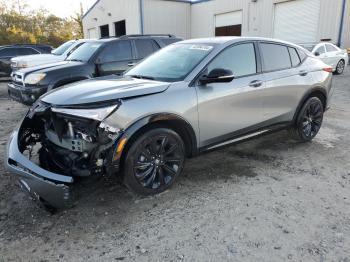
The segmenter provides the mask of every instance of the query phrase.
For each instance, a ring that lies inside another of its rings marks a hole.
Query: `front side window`
[[[104,63],[114,62],[118,61],[131,60],[132,58],[131,44],[130,41],[118,41],[111,43],[103,50],[99,56],[101,62]]]
[[[219,68],[231,70],[234,76],[238,77],[255,74],[257,71],[255,52],[254,43],[248,43],[246,44],[241,44],[230,47],[226,49],[222,52],[209,64],[208,69],[208,74],[211,70]]]
[[[99,42],[89,42],[83,44],[68,56],[66,60],[69,61],[76,61],[85,62],[89,60],[100,46],[103,44]]]
[[[174,82],[184,80],[187,75],[213,50],[214,46],[207,44],[175,44],[166,47],[155,53],[128,71],[125,75],[134,76],[142,76],[161,81]]]
[[[286,46],[275,44],[265,43],[261,43],[260,46],[263,62],[263,70],[266,72],[280,70],[291,68],[291,62],[289,54],[288,49]]]
[[[158,48],[153,40],[143,39],[138,39],[140,40],[135,40],[135,43],[138,54],[138,58],[141,59],[142,59],[148,56],[153,53],[157,50],[159,49],[159,46]]]

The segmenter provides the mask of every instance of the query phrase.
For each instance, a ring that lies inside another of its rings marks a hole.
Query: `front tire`
[[[322,101],[317,97],[310,97],[305,103],[299,112],[296,121],[295,126],[290,130],[293,138],[303,142],[307,142],[312,140],[318,133],[321,127],[323,120],[324,107]]]
[[[179,135],[172,130],[165,128],[156,128],[148,131],[136,139],[131,146],[126,155],[124,166],[124,184],[135,193],[141,195],[153,195],[164,191],[170,187],[181,173],[182,172],[185,160],[185,149],[183,141]]]
[[[343,73],[345,68],[345,62],[344,60],[340,60],[337,65],[335,72],[335,74],[339,75]]]

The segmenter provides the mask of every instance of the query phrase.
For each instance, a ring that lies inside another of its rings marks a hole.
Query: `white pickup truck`
[[[84,43],[87,40],[72,40],[64,43],[57,48],[52,51],[51,54],[39,54],[23,56],[19,56],[11,59],[11,63],[12,73],[20,69],[39,65],[58,62],[65,60],[67,56],[71,54],[74,50]]]

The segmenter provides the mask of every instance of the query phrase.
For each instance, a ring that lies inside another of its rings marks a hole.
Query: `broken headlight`
[[[119,105],[117,104],[118,105],[106,106],[108,107],[94,108],[83,108],[85,109],[77,108],[63,108],[55,107],[51,108],[52,112],[81,117],[98,121],[102,121],[106,118],[113,112],[117,109]]]

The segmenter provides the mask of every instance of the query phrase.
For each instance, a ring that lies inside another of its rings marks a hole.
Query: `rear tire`
[[[183,141],[179,135],[171,129],[163,128],[156,128],[148,131],[135,140],[126,154],[124,165],[124,184],[131,190],[137,194],[142,195],[153,195],[165,191],[173,184],[175,180],[182,172],[185,160],[185,147]]]
[[[340,60],[337,65],[335,72],[335,74],[339,75],[342,74],[343,74],[345,66],[345,62],[344,60]]]
[[[322,101],[317,97],[310,97],[305,103],[299,112],[296,120],[295,127],[291,128],[290,132],[293,138],[302,142],[307,142],[312,140],[318,133],[321,127],[323,119],[324,107]]]

